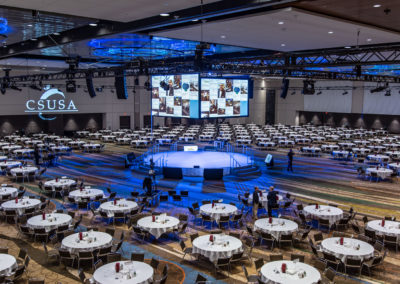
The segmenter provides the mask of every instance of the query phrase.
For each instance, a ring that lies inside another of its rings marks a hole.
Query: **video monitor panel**
[[[158,116],[171,117],[199,118],[199,74],[181,74],[179,75],[162,75],[152,76],[152,115]]]
[[[201,90],[200,94],[201,106],[201,118],[212,118],[235,117],[248,116],[249,92],[249,79],[229,78],[201,78]]]

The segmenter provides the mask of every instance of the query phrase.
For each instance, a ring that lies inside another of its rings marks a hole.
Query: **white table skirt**
[[[135,209],[139,206],[136,202],[120,199],[122,200],[118,200],[116,205],[115,206],[113,201],[106,202],[101,204],[99,208],[99,210],[106,213],[109,217],[113,217],[116,212],[120,213],[124,213],[126,214]]]
[[[292,261],[282,260],[284,261],[275,261],[267,263],[261,268],[260,272],[262,281],[267,284],[317,284],[321,279],[321,275],[319,271],[313,267],[307,264],[300,262],[295,263]],[[281,273],[282,264],[285,263],[287,267],[286,269],[286,273]],[[304,274],[303,279],[298,275]]]
[[[373,168],[367,168],[366,170],[366,174],[369,175],[372,173],[376,173],[379,178],[384,179],[390,176],[393,172],[393,170],[385,168],[380,168],[376,169],[375,167]]]
[[[153,278],[154,272],[153,268],[149,265],[143,262],[131,261],[120,261],[122,268],[119,273],[116,273],[115,268],[116,262],[109,263],[102,266],[95,271],[93,275],[93,279],[96,284],[148,284],[153,283]]]
[[[18,189],[13,187],[2,187],[4,186],[0,187],[0,199],[1,201],[4,195],[8,195],[11,194],[12,199],[13,198],[17,197],[18,193]]]
[[[348,238],[344,238],[344,244],[340,245],[339,241],[340,239],[339,237],[330,238],[326,239],[321,242],[321,250],[328,253],[332,254],[343,262],[345,262],[346,258],[357,259],[364,260],[369,259],[374,256],[374,248],[369,244],[365,242],[355,239]],[[359,245],[359,249],[356,249],[358,245]]]
[[[81,242],[79,239],[79,232],[68,236],[63,239],[62,242],[61,248],[68,250],[71,254],[76,254],[80,251],[93,251],[102,248],[108,247],[112,245],[112,236],[103,232],[92,231],[88,232],[83,232],[83,239]]]
[[[400,222],[385,220],[385,226],[382,226],[382,220],[372,220],[374,221],[369,221],[366,225],[367,229],[375,231],[377,235],[384,236],[384,235],[397,237],[399,242],[400,236]]]
[[[77,201],[81,201],[83,197],[84,198],[94,199],[98,196],[104,197],[104,193],[103,191],[99,189],[89,188],[85,188],[81,191],[80,189],[72,191],[69,193],[69,197],[76,199],[74,200]]]
[[[53,213],[49,214],[46,214],[46,218],[44,221],[42,215],[38,215],[30,218],[27,221],[27,226],[32,229],[39,229],[43,228],[48,232],[52,230],[56,229],[61,226],[68,225],[72,224],[72,219],[70,215],[66,214],[58,213]]]
[[[23,198],[18,200],[18,204],[13,200],[8,201],[1,204],[1,207],[6,210],[15,210],[18,214],[19,215],[23,215],[25,212],[25,210],[33,208],[39,209],[41,202],[39,199]]]
[[[17,161],[1,161],[0,163],[0,167],[5,167],[10,168],[17,167],[21,165],[21,162]]]
[[[328,219],[330,223],[331,224],[332,224],[339,220],[343,218],[343,211],[339,208],[331,206],[323,205],[319,205],[319,207],[317,210],[315,205],[309,205],[304,208],[303,211],[307,217],[308,216],[309,216],[315,219],[321,218],[324,219]]]
[[[218,234],[214,236],[214,245],[209,241],[210,235],[204,235],[196,238],[193,242],[193,253],[200,254],[210,259],[211,262],[216,262],[218,259],[231,257],[233,254],[241,252],[243,250],[242,245],[242,241],[234,237],[228,235]]]
[[[137,223],[138,227],[148,232],[152,235],[158,239],[164,233],[173,231],[174,229],[178,229],[179,223],[179,219],[176,218],[171,216],[165,216],[167,217],[160,216],[156,216],[156,221],[152,223],[152,216],[148,216],[138,220]]]
[[[76,184],[76,181],[72,179],[68,179],[62,178],[60,180],[59,178],[57,182],[55,179],[47,181],[43,184],[46,186],[49,186],[53,188],[53,191],[55,187],[57,187],[68,188]]]
[[[0,254],[0,276],[9,276],[13,274],[13,272],[17,267],[18,266],[16,260],[14,256],[7,254]]]
[[[231,216],[236,214],[238,210],[237,207],[229,204],[219,203],[215,203],[213,208],[212,209],[212,204],[206,204],[201,206],[200,209],[200,213],[203,214],[210,216],[213,219],[217,221],[219,220],[221,216]]]
[[[272,218],[272,224],[269,223],[269,218],[265,218],[257,220],[256,220],[254,224],[254,230],[269,233],[276,239],[279,240],[281,235],[289,235],[297,231],[298,229],[298,224],[290,220],[278,218]]]
[[[36,172],[38,169],[37,167],[29,166],[25,167],[23,167],[19,168],[21,167],[14,168],[10,170],[11,174],[16,175],[18,173],[27,174],[32,172]]]

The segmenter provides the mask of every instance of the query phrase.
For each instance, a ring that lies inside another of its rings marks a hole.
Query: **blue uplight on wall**
[[[10,32],[11,30],[12,29],[8,26],[8,22],[6,18],[0,17],[0,34],[6,34]]]

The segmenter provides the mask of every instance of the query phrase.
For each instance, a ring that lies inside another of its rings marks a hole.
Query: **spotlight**
[[[294,90],[291,94],[291,95],[295,95],[296,93]]]
[[[387,96],[391,96],[391,90],[389,89],[387,89],[384,95]]]
[[[388,88],[388,84],[387,82],[382,85],[379,84],[381,83],[378,83],[376,88],[370,90],[371,93],[381,92]]]
[[[76,93],[76,82],[73,80],[67,80],[66,83],[66,92],[71,93]]]
[[[137,86],[139,85],[139,79],[137,76],[134,80],[134,85]]]
[[[149,78],[144,84],[144,86],[147,91],[151,91],[152,90],[151,85],[149,81]]]
[[[135,88],[136,88],[134,85],[133,90],[134,95],[136,92]]]
[[[319,91],[315,94],[317,95],[321,95],[322,93],[322,91]]]
[[[304,80],[303,83],[303,89],[302,91],[303,95],[313,95],[315,92],[314,84],[315,82],[311,80]]]
[[[343,95],[347,95],[348,93],[348,91],[346,91],[341,94]]]
[[[6,91],[7,84],[4,82],[3,81],[0,85],[0,91],[2,95],[5,95]]]

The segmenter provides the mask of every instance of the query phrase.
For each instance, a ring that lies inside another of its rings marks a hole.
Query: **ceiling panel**
[[[166,13],[201,5],[201,0],[119,0],[114,1],[106,0],[68,0],[64,1],[56,0],[0,0],[0,5],[29,9],[51,12],[98,19],[126,22]],[[204,4],[218,1],[212,0],[203,0]]]
[[[385,30],[348,21],[341,20],[312,13],[293,8],[288,8],[261,14],[224,21],[212,22],[203,24],[203,38],[201,35],[201,24],[194,26],[155,33],[153,35],[199,41],[201,40],[214,43],[234,45],[262,49],[276,50],[281,51],[290,51],[316,49],[350,46],[356,45],[358,40],[360,45],[374,44],[394,42],[400,41],[400,34]]]

